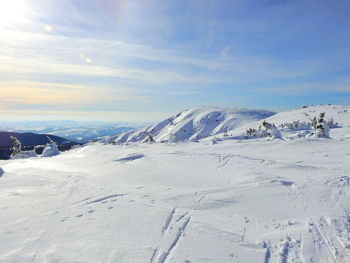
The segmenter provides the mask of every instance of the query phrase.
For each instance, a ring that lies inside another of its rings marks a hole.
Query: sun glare
[[[44,29],[48,32],[52,32],[52,27],[49,25],[45,25]]]
[[[27,16],[29,12],[29,9],[28,0],[0,0],[0,22],[2,26],[5,26],[10,24],[19,23],[23,23],[28,22],[28,20]]]

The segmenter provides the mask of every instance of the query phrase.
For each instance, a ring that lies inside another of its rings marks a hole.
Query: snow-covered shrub
[[[25,151],[23,151],[21,150],[22,146],[20,141],[15,137],[11,136],[10,138],[11,146],[11,153],[10,158],[13,159],[23,159],[27,158],[36,157],[38,156],[35,150]]]
[[[327,121],[324,120],[325,114],[326,113],[320,113],[320,115],[317,121],[316,129],[314,129],[314,133],[313,131],[314,137],[323,138],[329,138],[329,129],[330,129]]]
[[[302,122],[298,120],[297,121],[293,121],[290,123],[286,122],[279,125],[279,127],[283,129],[294,130],[310,129],[311,125],[311,123],[308,123],[304,121]]]
[[[281,134],[280,132],[275,125],[276,124],[271,124],[265,121],[264,121],[262,125],[257,129],[251,128],[247,129],[243,135],[246,139],[255,138],[263,138],[267,137],[272,138],[281,138]]]
[[[247,139],[254,138],[260,138],[261,136],[260,132],[258,132],[260,131],[253,128],[250,128],[246,130],[243,136]]]
[[[276,124],[271,124],[265,121],[263,123],[263,127],[264,127],[267,133],[268,137],[275,138],[281,138],[281,134],[280,132],[275,125]]]
[[[46,145],[41,155],[43,157],[50,157],[55,156],[60,154],[57,144],[52,140],[48,137],[46,138],[48,138],[50,142],[47,144]]]
[[[21,143],[16,137],[12,136],[10,136],[10,145],[11,143],[10,149],[11,155],[10,153],[11,158],[11,160],[13,156],[18,155],[21,151]]]
[[[311,126],[315,131],[317,127],[317,119],[315,116],[312,120],[311,118]]]

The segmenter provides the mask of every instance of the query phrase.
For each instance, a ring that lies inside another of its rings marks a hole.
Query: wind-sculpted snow
[[[266,118],[274,114],[273,112],[263,110],[237,109],[210,107],[203,107],[184,111],[157,124],[140,130],[127,132],[117,136],[113,139],[116,143],[135,142],[144,142],[151,136],[157,142],[173,142],[196,141],[207,137],[213,135],[230,131],[247,123]]]
[[[55,156],[60,154],[60,153],[57,146],[54,142],[47,144],[44,149],[41,156],[44,157],[50,157]]]

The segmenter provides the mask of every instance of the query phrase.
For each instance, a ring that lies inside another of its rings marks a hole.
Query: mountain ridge
[[[185,110],[152,126],[133,131],[126,132],[111,138],[115,143],[142,142],[149,140],[153,140],[157,142],[173,142],[196,141],[201,139],[237,128],[247,123],[267,118],[275,114],[275,112],[265,110],[232,108],[228,107],[223,107],[205,106],[186,110]]]

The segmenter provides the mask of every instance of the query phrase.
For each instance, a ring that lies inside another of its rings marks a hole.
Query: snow
[[[278,113],[266,119],[269,123],[275,123],[276,125],[280,124],[284,122],[290,122],[294,120],[306,121],[310,121],[310,119],[314,117],[318,117],[322,112],[326,112],[325,118],[326,120],[332,118],[341,125],[346,126],[350,126],[350,119],[348,117],[350,110],[350,106],[342,105],[319,105],[315,106],[309,106],[306,108],[301,108],[283,112]]]
[[[36,150],[33,150],[29,151],[22,151],[18,153],[11,156],[11,159],[20,159],[29,158],[33,158],[38,156],[36,152],[34,151]]]
[[[194,141],[231,130],[250,122],[266,118],[274,114],[273,112],[262,110],[241,109],[210,107],[202,107],[184,111],[172,117],[152,126],[139,130],[123,133],[113,138],[112,138],[116,143],[135,142],[144,142],[147,138],[150,134],[156,142],[175,142]]]
[[[132,143],[117,145],[97,143],[72,150],[50,158],[40,158],[0,161],[0,165],[6,172],[0,179],[0,253],[2,262],[148,262],[155,263],[240,262],[350,262],[350,113],[335,114],[336,120],[343,125],[330,131],[330,138],[313,138],[297,137],[286,139],[287,132],[282,132],[282,139],[260,139],[242,140],[220,137],[212,144],[213,137],[194,143]],[[284,121],[285,116],[295,119],[304,109],[299,109],[288,113],[279,113],[267,119],[275,118],[275,123]],[[310,109],[320,109],[330,115],[328,106],[318,106]],[[238,133],[242,131],[242,126],[231,132]]]
[[[60,152],[59,152],[57,144],[53,142],[49,143],[48,143],[43,150],[42,154],[40,155],[43,157],[50,157],[55,156],[60,154]]]

